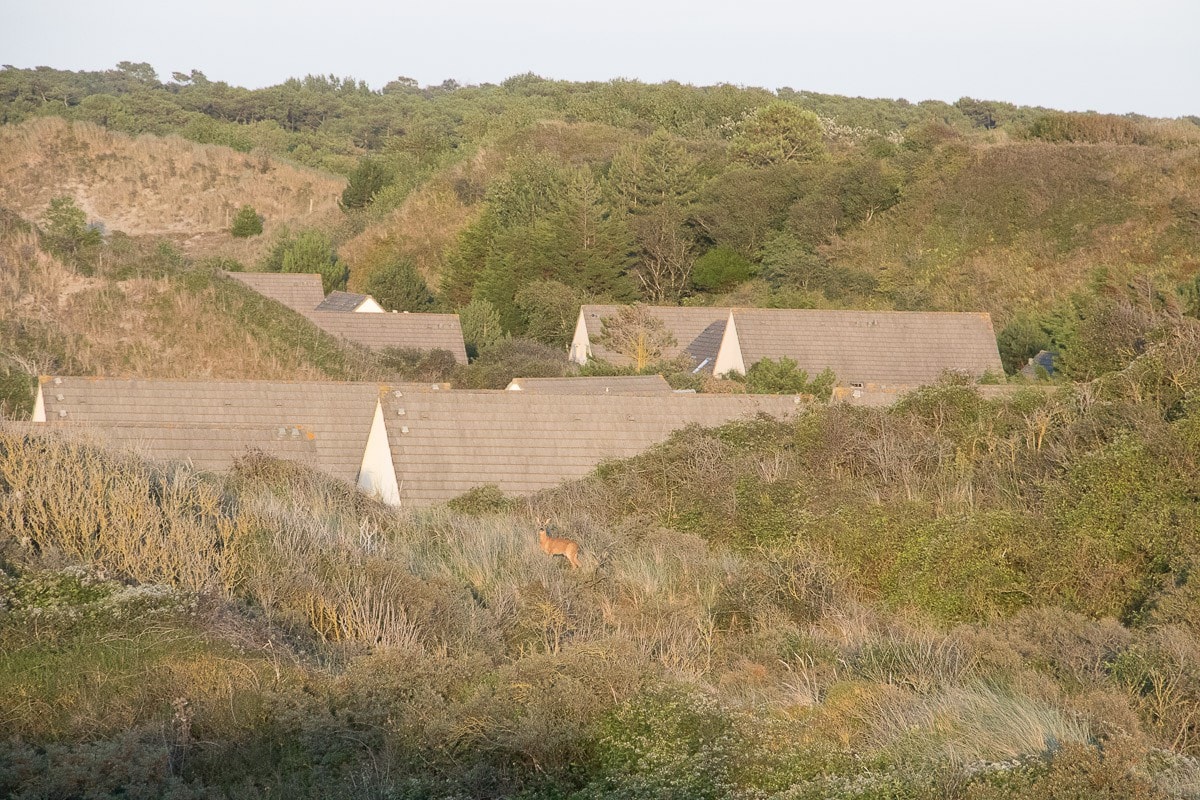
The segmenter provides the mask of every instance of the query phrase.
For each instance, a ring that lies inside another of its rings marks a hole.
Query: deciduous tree
[[[636,370],[641,371],[652,362],[662,358],[668,348],[676,344],[674,337],[665,327],[662,321],[641,304],[621,307],[615,317],[606,318],[602,322],[602,331],[598,341],[608,349],[633,360]]]

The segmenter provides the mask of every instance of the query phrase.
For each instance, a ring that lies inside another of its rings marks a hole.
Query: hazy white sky
[[[209,78],[256,88],[311,73],[351,75],[379,88],[401,74],[431,85],[452,77],[462,83],[496,82],[524,71],[567,80],[605,80],[616,77],[793,88],[858,96],[953,100],[965,96],[1068,109],[1170,116],[1200,113],[1200,0],[953,0],[741,1],[615,0],[589,4],[544,0],[421,2],[366,0],[348,3],[307,0],[196,0],[170,3],[141,0],[0,0],[0,64],[103,70],[123,60],[151,63],[165,80],[174,71],[202,70]]]

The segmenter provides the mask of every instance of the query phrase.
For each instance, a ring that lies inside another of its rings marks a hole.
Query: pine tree
[[[248,204],[242,206],[234,217],[231,228],[232,237],[245,238],[261,234],[263,230],[263,220],[252,206]]]
[[[374,271],[366,281],[365,289],[371,295],[387,310],[418,312],[431,310],[435,303],[435,298],[415,265],[410,259],[397,257]]]

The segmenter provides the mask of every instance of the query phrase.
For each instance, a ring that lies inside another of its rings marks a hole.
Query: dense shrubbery
[[[1045,314],[1070,291],[1085,288],[1087,267],[1099,265],[1177,279],[1195,266],[1195,200],[1189,188],[1200,130],[1193,122],[1053,112],[967,98],[953,105],[837,97],[807,92],[613,82],[576,84],[523,75],[496,86],[417,86],[404,79],[375,92],[351,77],[311,76],[252,91],[181,72],[165,83],[143,64],[101,73],[9,69],[0,74],[0,119],[11,122],[49,113],[90,121],[130,133],[173,133],[253,153],[246,161],[270,169],[269,153],[349,176],[341,206],[349,213],[324,256],[308,231],[291,246],[306,246],[297,268],[322,270],[328,287],[344,283],[347,264],[356,271],[352,286],[361,290],[380,268],[410,261],[448,311],[486,300],[499,315],[505,334],[561,343],[558,306],[564,298],[664,303],[734,291],[755,273],[766,280],[754,302],[778,307],[824,305],[991,311],[1002,328],[1017,311]]]
[[[0,589],[0,710],[14,735],[0,750],[5,792],[65,792],[87,780],[97,792],[263,795],[262,782],[278,780],[291,796],[362,796],[779,797],[1182,797],[1200,774],[1194,710],[1200,698],[1195,620],[1200,440],[1189,399],[1199,385],[1200,329],[1183,318],[1126,368],[1083,387],[1027,391],[993,402],[954,382],[913,393],[891,411],[818,406],[792,423],[754,420],[711,431],[691,429],[637,458],[519,504],[483,488],[440,510],[400,515],[298,465],[250,456],[224,479],[155,466],[50,439],[0,431],[0,525],[6,533]],[[537,551],[531,519],[550,515],[594,557],[582,574],[564,570]],[[508,343],[505,358],[533,354],[530,344]]]
[[[251,205],[243,205],[234,217],[230,232],[234,237],[245,238],[258,235],[263,232],[263,220]]]
[[[243,150],[247,167],[269,169],[268,152],[351,176],[342,227],[283,235],[263,267],[322,272],[328,288],[352,276],[393,307],[460,309],[474,364],[457,366],[445,354],[371,353],[339,344],[293,314],[164,245],[90,228],[75,202],[59,198],[36,230],[0,214],[0,414],[29,409],[30,373],[49,372],[440,380],[499,389],[513,377],[568,375],[562,344],[583,300],[703,302],[993,311],[1008,370],[1043,348],[1056,352],[1059,379],[995,401],[954,380],[914,393],[890,410],[816,406],[789,424],[763,419],[680,433],[648,453],[534,498],[514,500],[484,486],[440,509],[400,514],[302,466],[248,455],[225,477],[148,464],[86,445],[0,427],[0,795],[12,796],[529,797],[934,798],[1191,797],[1200,778],[1198,631],[1200,423],[1194,123],[1049,113],[981,100],[914,104],[720,86],[567,83],[520,75],[494,87],[420,86],[403,78],[374,93],[358,81],[315,76],[252,92],[183,73],[162,84],[147,65],[124,64],[106,73],[0,70],[0,119],[58,112],[133,133],[174,133]],[[640,368],[663,371],[676,387],[712,389],[717,385],[661,358],[661,341],[634,321],[610,335]],[[589,554],[583,572],[566,571],[536,550],[533,520],[549,516]],[[823,394],[827,383],[784,362],[756,365],[739,388]]]

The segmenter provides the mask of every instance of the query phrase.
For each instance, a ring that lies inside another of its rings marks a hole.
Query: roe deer
[[[573,568],[579,568],[578,556],[579,546],[576,542],[570,539],[549,536],[546,530],[548,522],[539,522],[538,539],[540,548],[548,555],[552,557],[559,555],[564,556]]]

